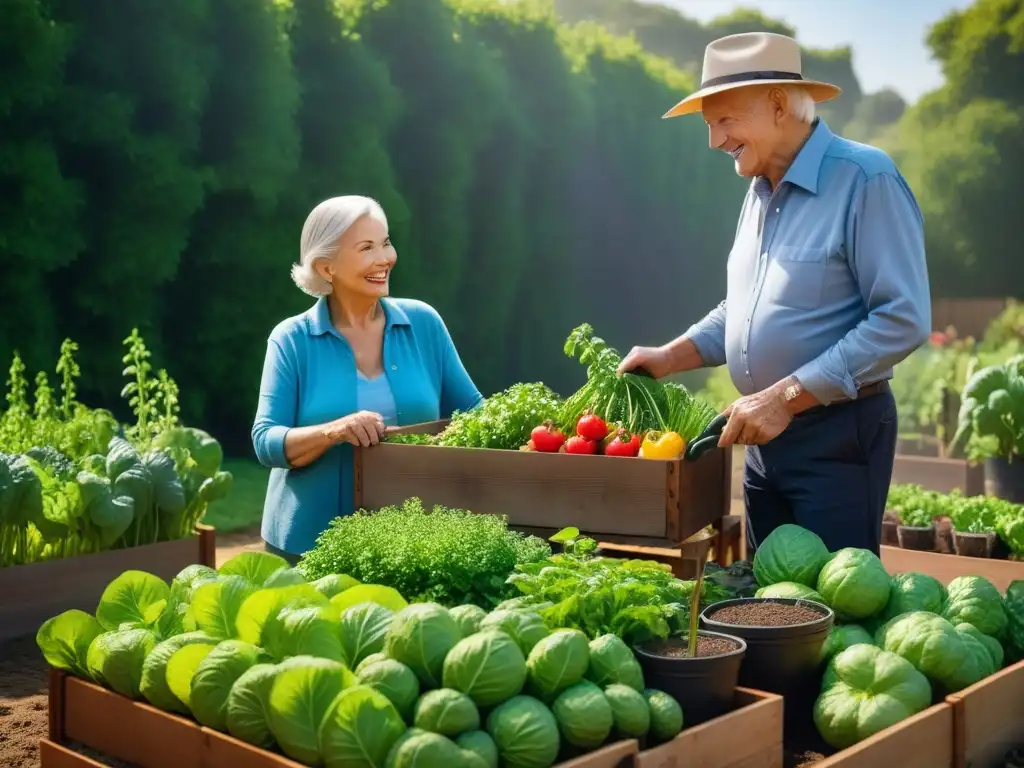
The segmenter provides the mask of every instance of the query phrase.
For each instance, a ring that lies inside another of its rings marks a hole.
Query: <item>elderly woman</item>
[[[417,300],[389,298],[389,279],[397,261],[383,210],[375,200],[359,196],[341,196],[322,201],[309,215],[301,233],[300,262],[292,267],[292,276],[299,288],[318,299],[308,311],[280,322],[269,337],[252,440],[260,462],[271,469],[261,532],[267,549],[293,563],[312,546],[334,517],[353,513],[353,447],[369,447],[379,443],[387,428],[435,420],[476,406],[483,399],[464,367],[442,319],[432,307]]]

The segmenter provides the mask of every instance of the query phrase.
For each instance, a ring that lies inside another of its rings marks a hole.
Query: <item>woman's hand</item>
[[[324,427],[323,434],[334,443],[347,442],[356,446],[367,447],[378,444],[385,433],[385,424],[380,414],[367,411],[361,411],[335,420]]]

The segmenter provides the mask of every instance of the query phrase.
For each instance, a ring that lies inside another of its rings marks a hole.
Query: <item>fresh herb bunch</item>
[[[346,574],[363,582],[392,587],[411,601],[430,601],[449,606],[472,603],[489,610],[515,592],[506,583],[506,577],[518,565],[542,560],[551,555],[551,549],[543,540],[508,530],[505,518],[437,506],[429,513],[418,498],[410,498],[400,506],[390,506],[371,513],[362,510],[350,516],[337,518],[319,538],[315,547],[301,558],[300,568],[310,581],[332,574]]]
[[[558,417],[558,422],[563,431],[573,432],[580,416],[589,409],[595,411],[611,424],[619,424],[633,434],[641,434],[651,430],[675,431],[689,443],[717,416],[714,407],[693,395],[683,386],[673,382],[659,381],[633,373],[617,374],[621,356],[603,340],[595,335],[592,326],[585,323],[573,330],[565,343],[564,353],[587,367],[587,382],[574,394],[567,399]]]
[[[532,429],[546,420],[556,418],[561,404],[559,396],[543,383],[518,383],[486,399],[475,409],[463,412],[455,412],[445,430],[433,437],[418,435],[398,435],[389,437],[388,442],[435,445],[453,447],[504,449],[518,449],[529,441]]]
[[[630,644],[686,632],[689,616],[688,604],[697,582],[675,579],[669,566],[654,561],[608,558],[591,555],[595,548],[589,544],[590,539],[573,537],[564,542],[569,550],[543,561],[518,565],[508,581],[521,593],[521,597],[508,601],[504,607],[513,608],[531,607],[539,612],[549,628],[575,628],[594,638],[607,633],[616,634]],[[730,598],[730,591],[712,582],[704,581],[701,596],[702,606]]]

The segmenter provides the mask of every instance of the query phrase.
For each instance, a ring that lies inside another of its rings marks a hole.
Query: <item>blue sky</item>
[[[755,7],[769,17],[781,19],[796,28],[798,40],[815,47],[852,46],[854,68],[863,89],[869,93],[889,85],[910,102],[942,84],[942,74],[923,41],[928,27],[951,11],[969,6],[969,0],[748,0],[744,2],[729,0],[657,0],[663,4],[675,7],[688,16],[705,21],[730,12],[738,7]]]

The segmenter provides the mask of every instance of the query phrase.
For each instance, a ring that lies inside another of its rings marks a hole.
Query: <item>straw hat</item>
[[[701,111],[703,98],[723,91],[756,84],[792,84],[804,87],[816,102],[823,102],[834,98],[841,93],[841,88],[828,83],[805,79],[801,73],[801,53],[798,43],[792,38],[774,33],[754,32],[727,36],[712,42],[706,47],[700,89],[685,98],[662,117],[668,118]]]

